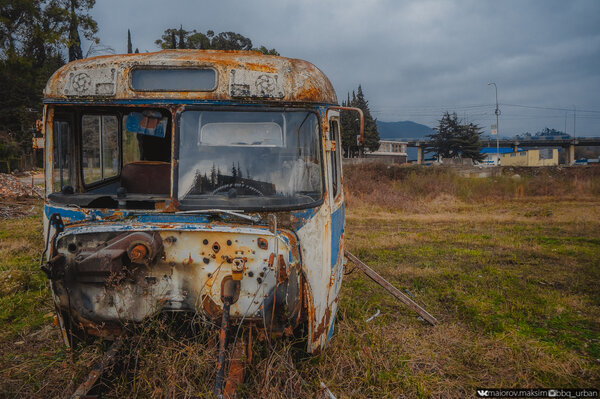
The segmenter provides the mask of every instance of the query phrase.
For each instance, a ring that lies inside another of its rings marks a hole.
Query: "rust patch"
[[[202,306],[206,313],[210,316],[215,316],[221,313],[221,308],[212,300],[210,296],[206,295],[204,295],[202,301]]]
[[[171,213],[173,213],[179,211],[179,203],[177,199],[178,198],[172,197],[174,198],[171,198],[168,205],[164,210],[164,212]]]
[[[189,253],[189,255],[187,259],[186,259],[182,262],[184,265],[188,265],[194,263],[194,261],[192,257],[191,258],[191,253]]]
[[[235,394],[239,385],[243,384],[245,367],[247,359],[245,353],[245,341],[242,339],[236,341],[231,357],[229,365],[229,369],[223,393],[224,398],[236,398]]]
[[[273,254],[275,253],[271,253],[269,257],[268,263],[268,267],[271,269],[273,268],[275,255]]]
[[[277,69],[269,65],[257,63],[249,62],[248,62],[244,64],[245,69],[270,73],[273,73],[277,72]]]
[[[287,267],[284,259],[283,255],[279,255],[277,279],[278,284],[282,283],[288,279]]]
[[[268,248],[268,244],[267,240],[261,237],[257,239],[257,244],[260,249],[267,250]]]
[[[325,333],[329,325],[329,321],[331,316],[331,311],[330,307],[327,307],[323,318],[320,323],[317,327],[313,336],[312,339],[313,342],[318,342],[321,336],[321,335]]]

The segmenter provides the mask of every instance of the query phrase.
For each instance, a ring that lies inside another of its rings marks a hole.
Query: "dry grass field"
[[[318,356],[306,356],[296,342],[258,343],[250,373],[240,391],[241,397],[304,398],[322,396],[319,385],[323,382],[338,398],[441,398],[474,397],[476,387],[600,387],[600,168],[528,169],[505,171],[505,175],[493,178],[467,178],[443,168],[357,166],[344,169],[348,210],[346,236],[348,248],[440,320],[439,326],[431,327],[349,264],[342,291],[335,335],[330,347]],[[105,348],[99,343],[77,347],[71,362],[52,323],[52,305],[38,261],[42,248],[39,202],[34,215],[0,221],[0,397],[56,397],[71,393]],[[159,319],[139,328],[135,337],[131,338],[103,397],[209,397],[214,371],[215,347],[211,335],[180,338],[178,321]],[[381,316],[365,321],[379,310]]]

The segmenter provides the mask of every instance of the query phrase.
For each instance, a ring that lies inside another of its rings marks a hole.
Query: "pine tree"
[[[129,54],[133,53],[133,49],[132,45],[131,34],[130,30],[128,28],[128,38],[127,49],[127,53]]]
[[[445,158],[454,158],[458,157],[465,158],[470,158],[475,161],[479,161],[483,160],[483,156],[480,152],[481,146],[480,138],[481,130],[479,126],[472,123],[464,123],[459,120],[456,113],[445,112],[440,120],[435,134],[429,135],[430,143],[424,150],[434,152],[438,157]]]
[[[211,170],[211,176],[210,181],[212,186],[214,187],[216,186],[218,181],[217,178],[217,172],[215,164],[213,163]]]
[[[178,48],[181,49],[185,49],[186,47],[185,39],[188,33],[187,31],[184,31],[182,25],[180,25],[179,34],[179,44]]]

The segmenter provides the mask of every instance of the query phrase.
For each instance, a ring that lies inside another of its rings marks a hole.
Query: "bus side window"
[[[53,190],[55,192],[61,191],[64,186],[73,186],[71,164],[71,127],[69,123],[65,121],[55,120],[53,126],[53,153],[54,157],[53,176],[54,185]]]
[[[339,126],[337,120],[330,120],[329,133],[329,139],[335,147],[335,150],[330,152],[330,165],[332,180],[332,194],[335,199],[340,191],[340,157],[339,159],[341,143],[339,139]]]
[[[116,116],[112,115],[83,115],[82,120],[82,158],[83,180],[86,185],[112,178],[118,176],[120,169],[120,162],[118,132],[118,120]]]

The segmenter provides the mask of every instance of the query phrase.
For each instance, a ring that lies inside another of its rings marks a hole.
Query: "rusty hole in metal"
[[[225,276],[221,282],[221,301],[224,302],[225,300],[225,296],[231,296],[232,298],[231,303],[235,303],[239,299],[240,291],[240,286],[239,282],[233,281],[233,276]]]
[[[208,245],[209,241],[206,239],[204,239],[203,242],[204,245]]]
[[[266,239],[262,238],[258,238],[257,243],[259,248],[265,250],[269,249],[268,248],[268,243]]]
[[[72,253],[76,253],[77,249],[77,245],[74,243],[69,243],[67,247],[68,251]]]
[[[227,240],[226,244],[229,246],[233,245],[232,244],[232,241],[231,240]]]
[[[262,278],[258,277],[257,280],[257,281],[259,284],[262,283]]]
[[[209,259],[205,257],[204,259],[203,257],[203,261],[205,264],[209,264],[210,260]]]
[[[212,248],[215,253],[218,253],[220,249],[220,246],[218,242],[214,242],[216,243],[213,243]]]
[[[254,275],[255,274],[251,271],[249,271],[248,274],[249,277],[253,277]]]

